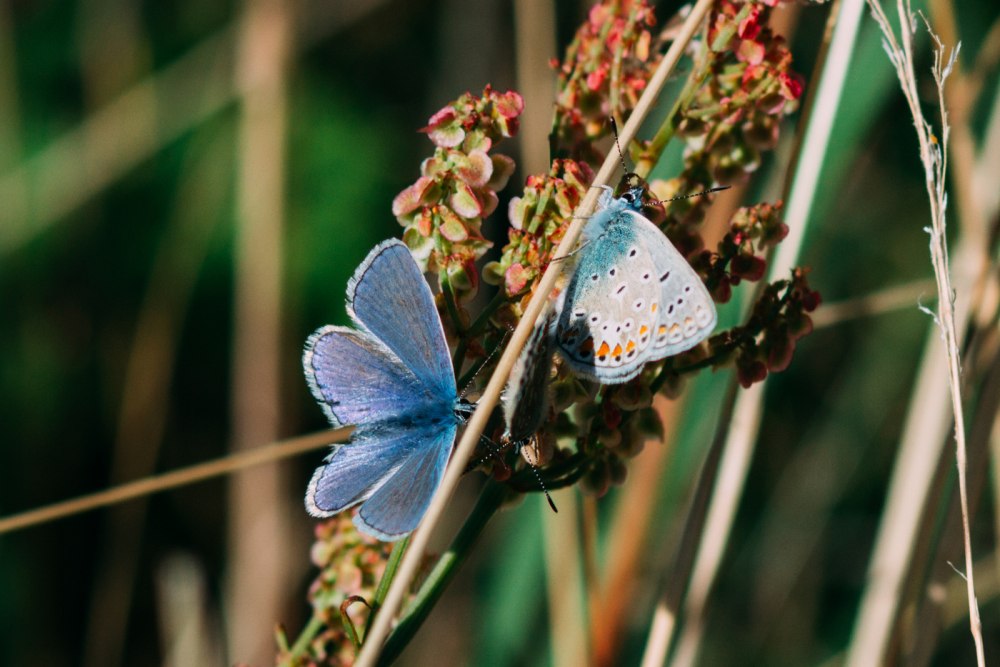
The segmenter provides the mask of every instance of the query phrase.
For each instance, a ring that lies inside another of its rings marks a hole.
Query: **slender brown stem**
[[[325,447],[332,443],[347,441],[353,427],[335,429],[284,440],[178,470],[134,481],[91,494],[2,518],[0,518],[0,534],[8,533],[140,497],[217,477],[228,475],[234,471],[280,460]]]

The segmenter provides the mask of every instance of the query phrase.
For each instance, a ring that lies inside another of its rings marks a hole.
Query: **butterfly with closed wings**
[[[710,335],[718,320],[714,304],[701,279],[661,231],[641,213],[643,187],[632,187],[617,199],[606,186],[598,202],[598,210],[587,222],[583,230],[584,244],[577,252],[576,265],[567,289],[561,294],[555,334],[557,348],[575,373],[603,384],[621,384],[638,376],[646,364],[689,350]]]
[[[406,245],[396,239],[377,245],[355,272],[347,291],[347,311],[358,328],[323,326],[308,338],[302,360],[309,387],[333,426],[357,425],[350,442],[336,447],[312,476],[305,499],[308,511],[315,517],[327,517],[361,504],[354,521],[359,530],[384,541],[398,540],[416,529],[440,483],[454,443],[457,430],[474,408],[457,395],[453,366],[432,293]]]

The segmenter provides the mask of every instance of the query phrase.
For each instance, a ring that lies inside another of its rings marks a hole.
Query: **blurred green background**
[[[301,377],[301,343],[322,323],[343,323],[346,280],[372,245],[401,231],[389,210],[393,196],[412,182],[432,146],[417,130],[433,112],[466,90],[517,88],[512,4],[482,0],[241,3],[20,0],[0,6],[0,515],[18,512],[326,426]],[[224,480],[205,482],[0,537],[0,665],[184,665],[180,656],[202,655],[206,664],[271,664],[273,624],[283,623],[293,638],[306,618],[311,526],[300,499],[319,452],[243,478],[272,520]],[[699,665],[802,665],[834,660],[848,643],[929,320],[912,299],[901,307],[824,326],[802,341],[790,369],[769,379],[760,438],[710,608]],[[923,227],[929,223],[913,127],[873,25],[866,16],[816,198],[800,263],[813,267],[809,280],[831,304],[902,284],[932,306],[935,293]],[[404,664],[551,664],[541,523],[544,503],[534,496],[497,519],[404,658]],[[672,551],[690,490],[714,428],[727,376],[720,372],[690,384],[636,580],[652,584],[629,595],[619,664],[638,664],[656,586],[648,573]],[[783,19],[807,90],[829,6],[792,5]],[[972,63],[996,30],[997,4],[962,0],[954,4],[966,59]],[[972,646],[960,615],[937,646],[938,664],[971,664]],[[994,62],[972,117],[974,139],[981,144],[997,105]],[[555,5],[558,56],[586,12],[586,3],[559,1]],[[599,560],[607,555],[624,488],[599,500]],[[746,202],[773,196],[784,162],[780,152],[750,182]],[[1000,652],[996,591],[981,596],[988,656]],[[984,500],[973,528],[979,553],[992,554],[994,515]],[[505,238],[504,201],[486,231],[500,248]],[[262,597],[230,598],[247,580],[260,585]],[[528,98],[528,111],[546,116],[549,100]],[[920,73],[931,65],[926,40],[921,40]],[[657,7],[661,23],[676,12],[677,2]],[[514,195],[527,174],[518,170],[508,191]],[[470,506],[475,482],[455,502]],[[519,159],[516,141],[498,149]],[[548,71],[544,58],[529,66]]]

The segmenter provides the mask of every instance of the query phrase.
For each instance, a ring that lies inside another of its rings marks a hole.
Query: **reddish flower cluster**
[[[403,238],[425,270],[444,272],[453,290],[463,296],[474,294],[478,285],[478,273],[474,264],[491,245],[481,234],[482,219],[495,211],[498,201],[496,192],[505,186],[514,168],[513,160],[504,155],[489,153],[495,143],[516,133],[523,104],[522,96],[512,91],[498,93],[488,86],[479,97],[467,93],[432,116],[424,130],[437,147],[433,156],[421,163],[421,177],[393,200],[393,213],[405,228]]]
[[[706,283],[716,302],[725,303],[731,299],[732,288],[744,280],[754,282],[763,278],[766,268],[765,252],[779,243],[787,236],[788,229],[779,216],[782,206],[780,202],[775,205],[764,203],[738,209],[730,222],[730,230],[720,242],[715,253],[702,252],[691,264],[706,276]]]
[[[739,382],[745,388],[764,380],[769,372],[778,372],[786,369],[790,363],[797,341],[812,331],[812,321],[808,314],[816,309],[821,301],[820,294],[809,287],[805,269],[798,268],[793,271],[791,280],[777,282],[767,287],[763,295],[755,305],[747,325],[727,333],[732,339],[738,341],[738,350],[735,361]]]
[[[692,101],[682,111],[678,131],[687,140],[686,171],[697,171],[721,183],[731,183],[743,180],[759,165],[761,150],[770,150],[777,144],[779,117],[793,111],[802,92],[802,80],[791,68],[792,58],[783,38],[765,26],[767,7],[759,3],[722,0],[717,5],[709,26],[708,80],[695,91]]]
[[[622,120],[634,108],[661,56],[649,30],[656,23],[653,11],[645,0],[617,0],[598,3],[591,8],[587,20],[578,30],[561,64],[553,62],[559,73],[559,91],[556,103],[553,142],[557,155],[571,157],[597,166],[603,158],[603,153],[593,145],[596,140],[608,134],[608,119],[611,115]]]
[[[323,620],[323,626],[320,632],[312,638],[306,651],[295,656],[278,654],[278,663],[295,667],[312,667],[316,665],[352,665],[355,658],[355,650],[342,621],[343,610],[350,604],[349,614],[356,628],[363,629],[368,613],[368,607],[363,603],[351,604],[353,599],[371,600],[385,567],[391,544],[383,543],[358,532],[352,524],[352,512],[346,512],[315,525],[315,541],[311,549],[311,559],[321,572],[310,587],[308,595],[313,608],[313,616]]]
[[[507,296],[513,298],[524,296],[529,288],[546,268],[556,247],[561,240],[573,212],[584,196],[594,174],[586,163],[569,160],[555,160],[548,174],[541,176],[529,175],[522,196],[511,199],[508,211],[509,224],[508,243],[504,248],[500,261],[487,264],[482,275],[488,283],[504,286]]]

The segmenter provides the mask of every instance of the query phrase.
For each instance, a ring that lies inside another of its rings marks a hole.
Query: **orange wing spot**
[[[639,335],[641,336],[645,335],[648,331],[648,327],[644,325],[642,325],[639,331]]]
[[[620,357],[622,353],[622,349],[620,344],[617,344],[612,353],[612,355],[616,357]]]
[[[670,332],[671,334],[675,334],[677,333],[681,330],[681,326],[676,323],[670,326]]]
[[[651,313],[655,313],[656,312],[658,307],[657,303],[653,302],[651,305],[650,309]]]
[[[635,349],[636,345],[634,341],[630,340],[629,340],[627,344],[625,349],[626,353],[630,352]]]
[[[603,357],[608,355],[610,351],[610,348],[607,342],[602,342],[601,346],[597,351],[597,357]]]
[[[584,340],[581,344],[579,349],[584,352],[588,352],[593,351],[594,347],[594,341],[593,337],[589,337]]]
[[[660,325],[657,332],[657,335],[660,336],[664,335],[666,333],[667,329],[666,325]]]

